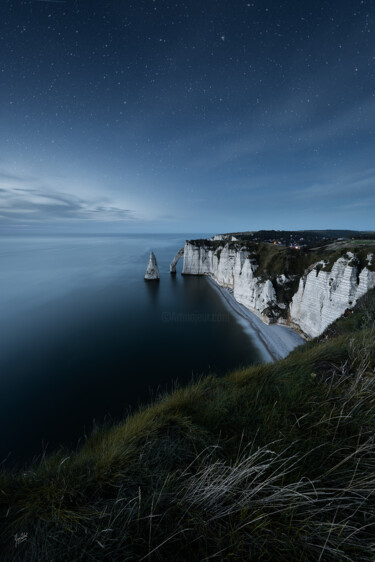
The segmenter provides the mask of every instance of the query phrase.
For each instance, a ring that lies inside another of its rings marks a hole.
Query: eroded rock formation
[[[176,267],[178,262],[184,254],[184,247],[180,249],[174,258],[170,265],[170,273],[172,274],[176,274]]]
[[[151,252],[146,272],[144,279],[148,281],[157,281],[160,279],[160,275],[158,266],[156,258],[153,252]]]

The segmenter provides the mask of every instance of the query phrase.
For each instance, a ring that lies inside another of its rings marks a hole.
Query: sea
[[[164,393],[208,374],[222,376],[235,369],[262,362],[256,344],[205,277],[181,276],[182,260],[178,264],[176,277],[169,274],[169,264],[186,239],[205,237],[202,233],[181,234],[71,235],[0,235],[0,461],[6,466],[26,466],[33,458],[53,452],[59,447],[74,448],[82,442],[95,426],[117,422]],[[144,277],[151,249],[155,253],[159,266],[161,278],[159,282],[145,282]]]

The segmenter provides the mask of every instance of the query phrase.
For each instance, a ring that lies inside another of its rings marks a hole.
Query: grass
[[[357,245],[364,246],[374,246],[375,244],[375,240],[369,240],[363,239],[365,240],[359,239],[357,240],[353,240],[352,243],[355,246],[359,246]]]
[[[77,451],[62,450],[31,465],[22,471],[3,470],[0,476],[1,559],[13,561],[134,560],[329,560],[374,560],[375,554],[375,330],[375,295],[374,290],[363,298],[353,315],[338,322],[318,340],[308,343],[277,363],[252,367],[234,372],[222,379],[210,376],[167,395],[115,426],[97,428]]]

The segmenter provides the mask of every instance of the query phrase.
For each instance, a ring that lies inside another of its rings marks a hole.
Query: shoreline
[[[286,357],[294,349],[306,341],[293,329],[286,326],[275,324],[265,324],[256,314],[252,312],[243,305],[237,302],[232,293],[227,289],[221,286],[213,279],[209,276],[206,276],[210,284],[218,293],[230,311],[236,319],[243,327],[260,353],[263,360],[267,363],[273,362]]]

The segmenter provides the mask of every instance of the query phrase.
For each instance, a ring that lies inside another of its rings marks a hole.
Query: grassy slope
[[[220,560],[373,560],[375,524],[375,445],[374,441],[375,369],[375,290],[364,298],[354,315],[340,321],[318,340],[309,343],[275,364],[257,366],[233,373],[225,378],[208,377],[186,388],[180,389],[114,427],[98,429],[77,452],[62,451],[18,473],[3,472],[0,477],[3,560],[204,560],[210,557]],[[27,540],[15,547],[14,535],[27,532]]]

